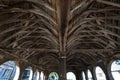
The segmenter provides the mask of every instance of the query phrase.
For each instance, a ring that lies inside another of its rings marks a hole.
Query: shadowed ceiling
[[[103,60],[107,58],[111,58],[112,56],[116,54],[117,51],[119,51],[120,45],[120,0],[0,0],[0,53],[7,59],[12,57],[22,61],[25,62],[29,63],[34,66],[41,67],[45,66],[43,67],[50,69],[57,69],[61,58],[65,58],[66,60],[67,68],[70,69],[74,69],[79,70],[87,67],[93,64]]]

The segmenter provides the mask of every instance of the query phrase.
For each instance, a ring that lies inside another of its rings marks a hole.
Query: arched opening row
[[[22,75],[20,79],[20,70],[19,66],[17,66],[16,62],[12,61],[8,61],[0,65],[0,80],[45,80],[45,77],[43,72],[42,71],[40,72],[36,70],[36,72],[33,72],[31,67],[29,67],[25,68],[24,73],[23,71]]]
[[[17,66],[16,62],[12,61],[8,61],[0,65],[0,80],[45,80],[45,77],[43,72],[41,71],[40,73],[37,69],[35,72],[33,72],[31,67],[26,67],[23,73],[22,74],[21,79],[18,79],[20,75],[20,69],[18,65]],[[82,77],[78,80],[107,80],[106,75],[106,74],[103,68],[99,66],[96,66],[91,72],[91,69],[85,70],[86,71],[81,71],[82,76],[81,74],[80,77]],[[111,72],[107,74],[111,75],[112,76],[109,76],[113,78],[110,80],[119,80],[120,78],[120,60],[116,60],[112,62],[110,66],[110,71],[107,72]],[[59,78],[59,74],[56,72],[51,72],[48,76],[47,80],[60,80]],[[77,80],[76,77],[76,75],[72,72],[67,72],[67,80]],[[109,70],[108,68],[107,70]]]
[[[51,72],[49,75],[48,80],[60,80],[59,77],[58,73],[54,72]],[[67,80],[76,80],[76,75],[72,72],[67,72],[66,76],[67,78]]]
[[[95,69],[94,67],[92,72],[90,69],[83,71],[82,72],[82,79],[80,80],[107,80],[107,76],[103,68],[99,66],[96,66]],[[116,60],[112,62],[110,66],[106,67],[109,68],[107,70],[107,74],[110,76],[108,76],[110,80],[119,80],[120,78],[120,60]],[[93,79],[93,77],[94,77],[94,78]]]
[[[84,71],[83,73],[82,71],[82,80],[88,80],[86,79],[91,80],[95,80],[93,78],[93,76],[96,76],[96,79],[99,80],[106,80],[106,78],[105,74],[102,69],[98,66],[97,66],[95,70],[95,75],[92,75],[92,73],[88,68],[87,72],[87,76]],[[88,78],[86,78],[86,77],[87,77]]]

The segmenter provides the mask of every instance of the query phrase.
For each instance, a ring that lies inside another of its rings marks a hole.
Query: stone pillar
[[[20,66],[20,72],[19,79],[17,80],[22,80],[22,76],[24,72],[24,69],[26,68],[21,68]]]
[[[87,70],[86,72],[87,68],[84,72],[85,72],[85,76],[86,80],[88,80]]]
[[[113,77],[112,73],[111,72],[111,62],[110,60],[109,64],[106,65],[106,67],[107,73],[110,78],[110,80],[114,80]]]
[[[103,66],[104,73],[105,71],[106,79],[109,80],[114,80],[111,74],[110,68],[109,61],[106,60],[104,63],[105,64],[101,66]],[[109,66],[108,67],[108,65],[109,65]]]
[[[39,79],[37,80],[41,80],[41,70],[38,70],[39,74]]]
[[[82,73],[82,71],[80,71],[79,76],[79,80],[83,80]]]
[[[19,62],[20,73],[19,78],[18,80],[22,80],[22,77],[26,67],[22,62]]]
[[[66,80],[66,58],[64,57],[62,57],[60,61],[59,69],[60,79],[61,80]]]
[[[37,70],[34,68],[32,68],[33,75],[32,76],[32,80],[34,80],[34,75]]]
[[[97,80],[95,71],[94,66],[91,70],[93,80]]]
[[[76,80],[82,80],[81,77],[81,72],[79,71],[77,71],[75,72]]]
[[[48,80],[49,73],[46,69],[44,72],[45,78],[45,80]]]

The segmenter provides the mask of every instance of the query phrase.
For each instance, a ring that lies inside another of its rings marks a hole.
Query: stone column
[[[32,80],[34,79],[34,75],[37,70],[35,69],[37,68],[32,68],[33,75],[32,76]]]
[[[82,80],[81,77],[81,72],[80,71],[76,71],[75,73],[76,77],[76,80]]]
[[[93,80],[97,80],[95,71],[94,67],[90,69],[92,70],[91,71]]]
[[[80,71],[80,73],[79,77],[80,75],[79,79],[82,80],[83,80],[82,73],[82,71]]]
[[[25,63],[19,62],[20,73],[19,78],[18,80],[22,80],[22,77],[26,67],[24,64]]]
[[[101,66],[103,66],[104,73],[105,71],[106,79],[109,80],[114,80],[111,74],[110,68],[109,61],[106,60],[104,63],[105,64]],[[108,67],[108,65],[109,65],[109,66]]]
[[[87,70],[87,68],[84,72],[85,72],[85,76],[86,80],[88,80],[88,75],[86,70]]]
[[[49,73],[46,69],[44,72],[45,78],[45,80],[48,80]]]
[[[41,75],[40,77],[41,73],[41,70],[38,70],[39,74],[39,79],[37,80],[41,80]]]

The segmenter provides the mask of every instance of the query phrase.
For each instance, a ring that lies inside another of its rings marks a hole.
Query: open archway
[[[88,80],[93,80],[92,74],[90,70],[87,71]]]
[[[20,72],[20,69],[17,65],[16,68],[16,73],[14,78],[12,79],[14,80],[18,80]]]
[[[96,76],[97,80],[106,80],[106,76],[103,70],[102,70],[98,65],[95,70],[96,74]]]
[[[114,79],[115,80],[120,80],[120,60],[116,60],[112,62],[114,63],[111,64],[111,72]]]
[[[68,72],[67,75],[67,80],[76,80],[76,77],[74,73],[72,72]]]
[[[49,75],[49,76],[48,80],[59,80],[59,78],[58,73],[54,72],[51,72]]]
[[[36,71],[33,76],[33,80],[39,80],[40,76],[40,75],[38,71]]]
[[[40,80],[45,80],[45,77],[43,72],[41,72],[40,75]]]
[[[84,72],[82,72],[82,80],[86,80],[86,77]]]
[[[18,66],[15,65],[17,64],[13,61],[8,61],[0,65],[0,80],[18,80],[19,75],[20,71]]]
[[[27,69],[26,67],[22,77],[22,80],[32,80],[32,77],[33,73],[31,67],[27,67]]]

